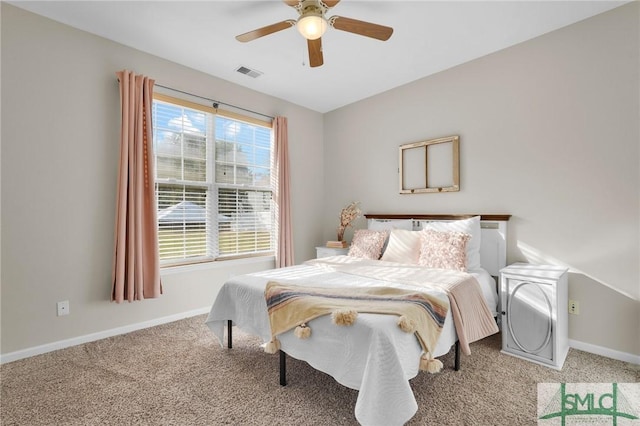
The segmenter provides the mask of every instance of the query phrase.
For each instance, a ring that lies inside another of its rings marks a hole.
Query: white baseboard
[[[640,355],[636,355],[629,353],[627,353],[600,346],[571,339],[569,339],[569,346],[578,350],[622,361],[640,365]]]
[[[63,340],[0,355],[0,364],[8,363],[14,361],[50,352],[57,350],[90,342],[147,328],[180,320],[199,315],[208,313],[210,310],[210,306],[177,314],[116,328]]]
[[[151,327],[172,322],[191,317],[208,313],[210,310],[210,306],[185,312],[138,323],[86,335],[21,350],[5,354],[0,354],[0,364],[8,363],[14,361],[82,344]],[[636,355],[619,351],[604,347],[571,339],[569,339],[569,345],[573,348],[598,355],[622,361],[640,365],[640,355]]]

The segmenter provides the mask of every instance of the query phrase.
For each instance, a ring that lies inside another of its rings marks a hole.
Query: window
[[[222,113],[208,107],[156,94],[153,105],[153,134],[156,162],[156,191],[158,207],[158,228],[160,260],[163,265],[224,259],[274,253],[275,223],[272,190],[272,131],[269,123],[229,113]]]

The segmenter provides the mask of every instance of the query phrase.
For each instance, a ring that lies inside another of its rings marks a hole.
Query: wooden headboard
[[[449,222],[457,220],[466,219],[476,216],[481,216],[481,243],[480,254],[482,267],[495,277],[499,276],[499,271],[506,266],[506,259],[507,223],[512,215],[492,214],[378,214],[364,214],[366,220],[378,220],[382,221],[389,220],[411,219],[413,222],[413,229],[417,231],[422,229],[423,225],[430,222]]]

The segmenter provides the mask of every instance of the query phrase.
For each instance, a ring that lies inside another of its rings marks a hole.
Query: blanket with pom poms
[[[424,352],[420,360],[420,369],[433,373],[442,370],[442,363],[431,356],[441,332],[449,306],[448,301],[426,293],[390,287],[311,287],[280,283],[271,281],[266,285],[265,294],[272,335],[272,340],[265,345],[265,352],[274,353],[280,349],[280,343],[276,336],[294,328],[295,337],[306,339],[312,335],[308,322],[323,315],[331,315],[333,324],[350,327],[356,320],[359,312],[364,313],[389,314],[398,316],[397,324],[402,331],[415,334]]]

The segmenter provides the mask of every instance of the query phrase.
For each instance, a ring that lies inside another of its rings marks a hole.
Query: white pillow
[[[387,236],[389,235],[389,231],[396,229],[402,229],[410,231],[414,230],[413,229],[413,219],[391,219],[387,220],[369,219],[368,222],[368,229],[375,231],[387,231]],[[383,254],[385,252],[388,244],[388,238],[384,243],[382,250]]]
[[[432,222],[425,225],[422,229],[430,229],[443,232],[456,231],[466,233],[472,236],[466,245],[467,269],[470,270],[474,270],[481,269],[480,255],[481,237],[480,216],[476,216],[471,218],[449,222]]]
[[[390,230],[395,229],[402,229],[410,231],[414,230],[413,229],[413,219],[404,219],[382,220],[372,219],[368,221],[368,229],[378,231]]]
[[[386,261],[402,263],[417,264],[420,256],[420,246],[421,242],[420,237],[420,232],[416,231],[411,231],[403,229],[392,229],[390,234],[388,243],[381,260]]]

